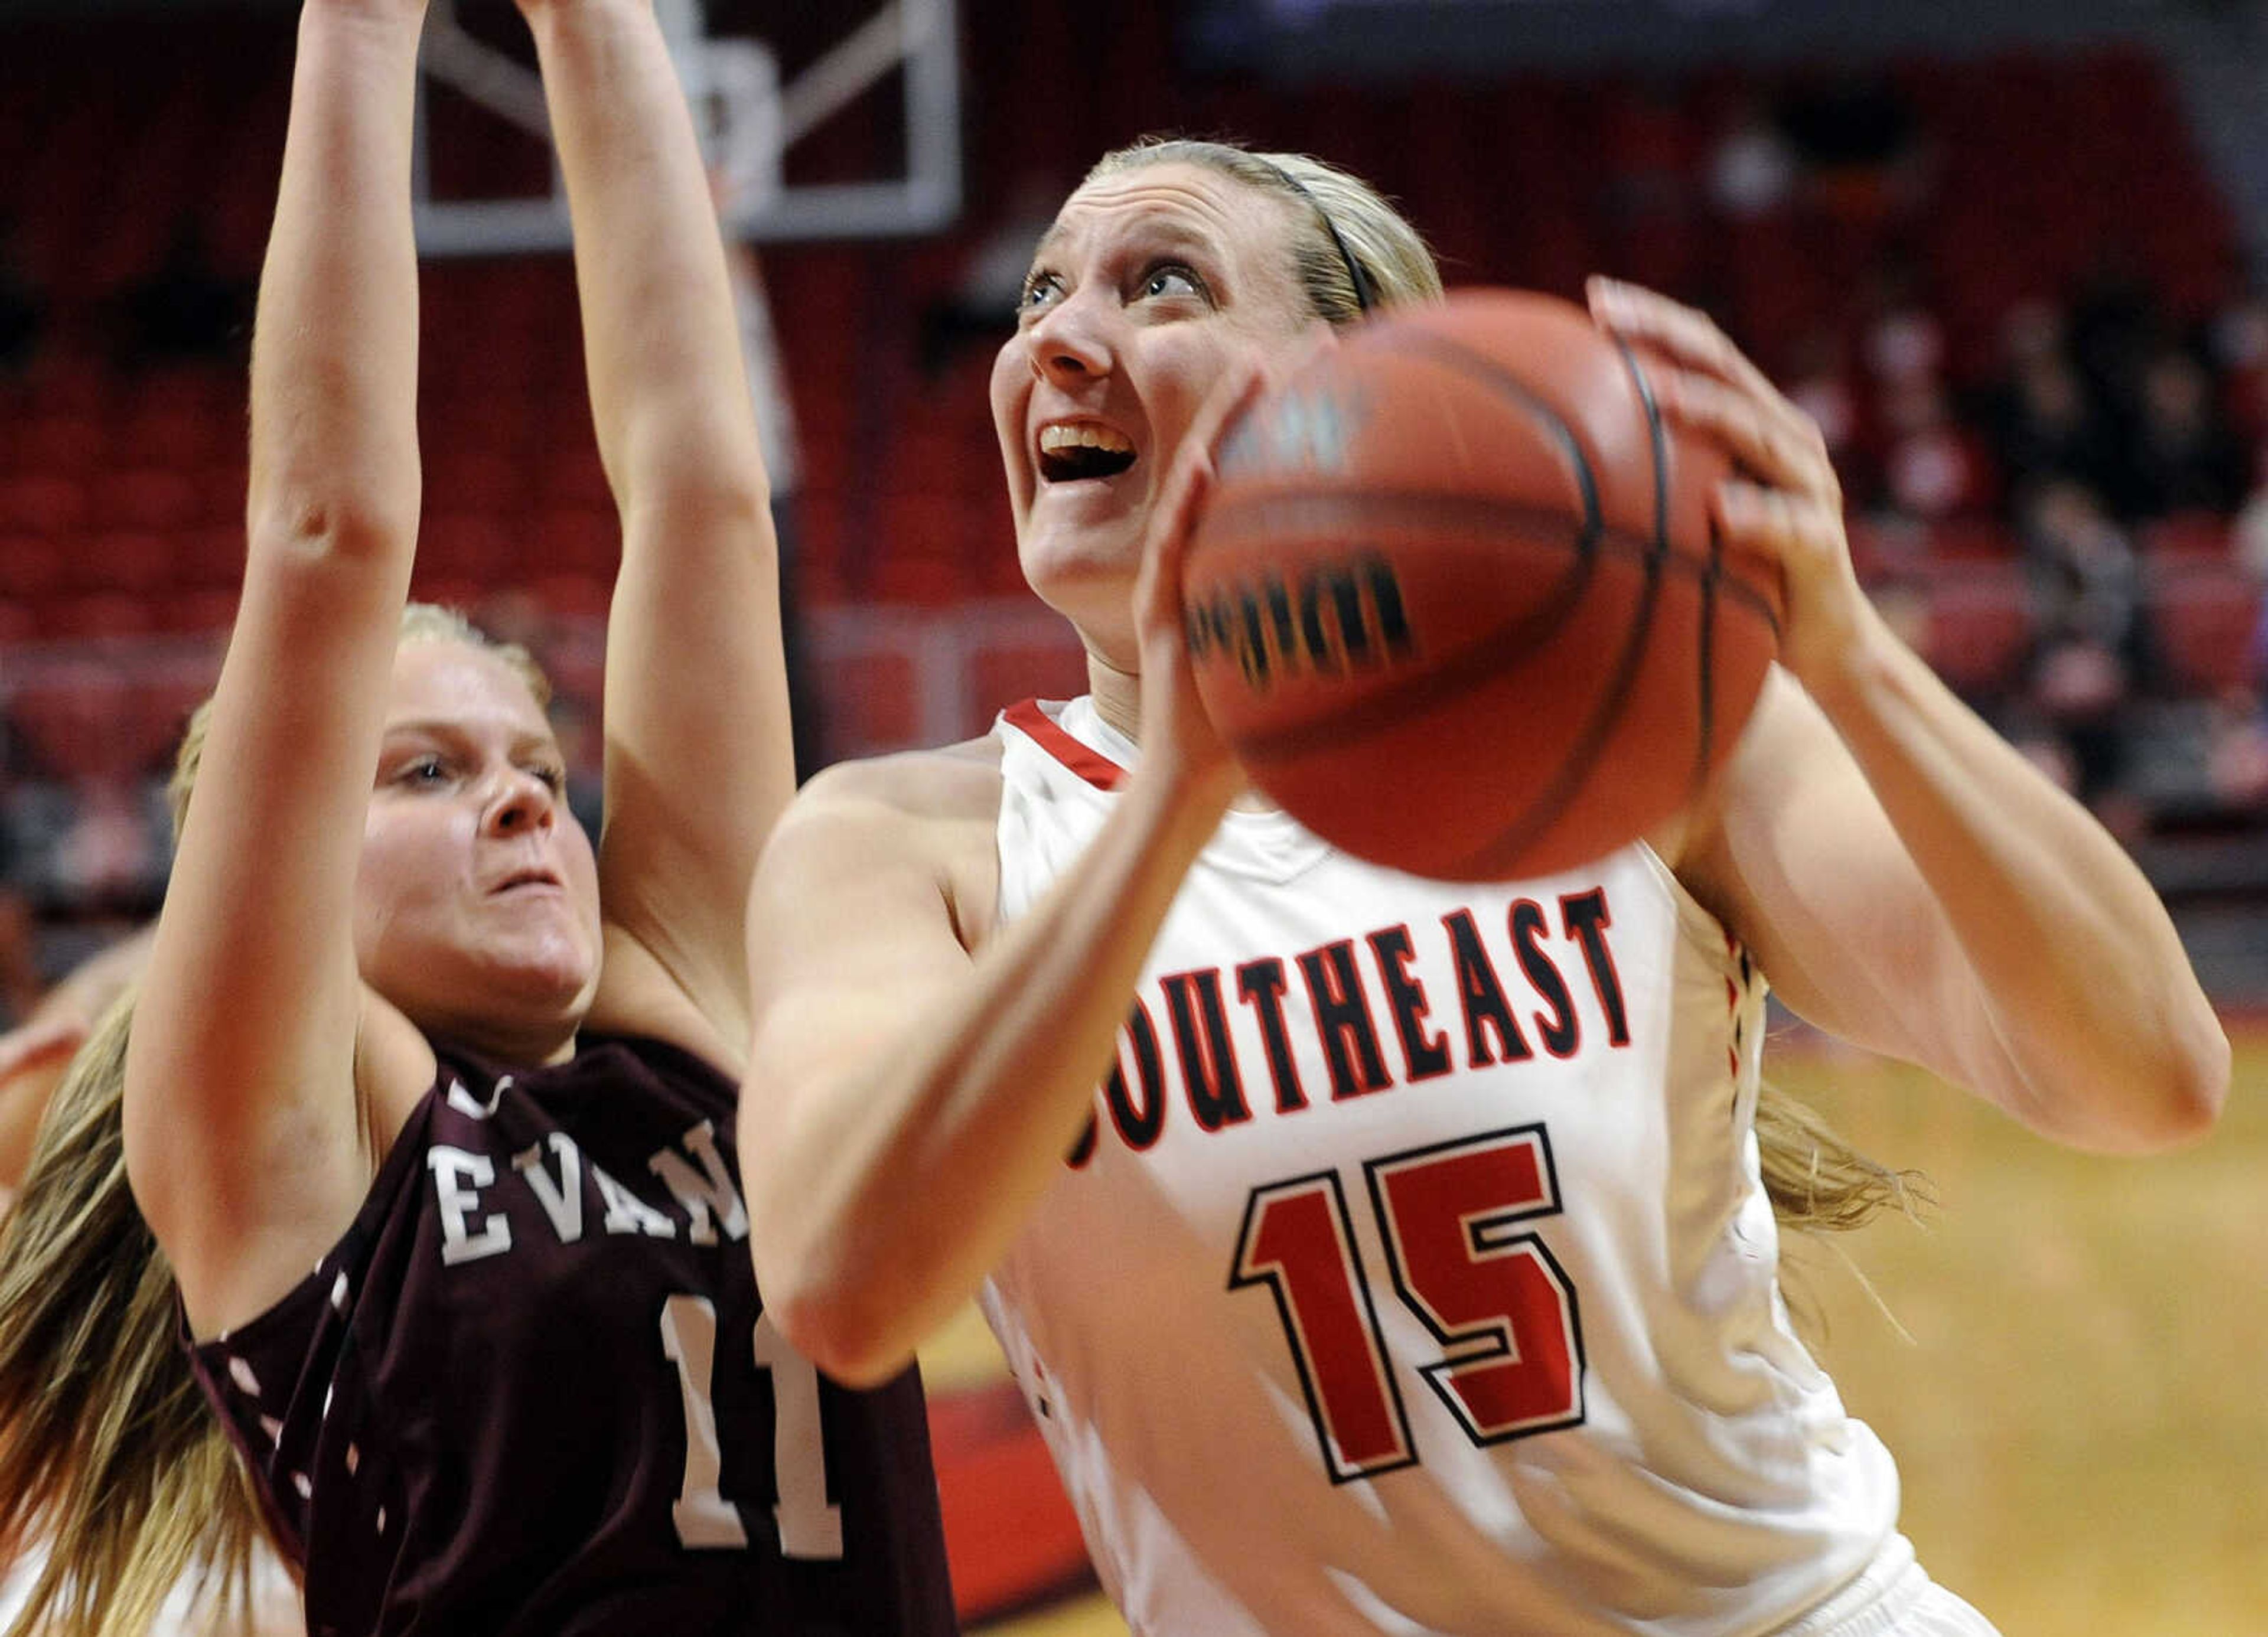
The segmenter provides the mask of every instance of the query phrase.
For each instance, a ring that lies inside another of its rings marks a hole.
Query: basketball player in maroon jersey
[[[185,749],[180,845],[123,1053],[124,1153],[135,1194],[175,1274],[198,1375],[255,1472],[271,1531],[302,1569],[312,1633],[944,1633],[954,1629],[917,1378],[909,1370],[854,1392],[823,1379],[785,1343],[754,1288],[730,1139],[747,1016],[740,909],[757,847],[793,787],[767,493],[718,232],[693,133],[649,0],[526,0],[574,216],[592,403],[625,536],[607,649],[605,837],[595,851],[563,804],[562,758],[526,664],[435,610],[403,609],[417,521],[416,258],[409,225],[411,117],[423,0],[307,0],[254,352],[249,556],[241,606],[209,715]]]
[[[1764,977],[1824,1027],[1968,1084],[2047,1135],[2094,1149],[2146,1150],[2199,1132],[2225,1097],[2228,1049],[2160,903],[2111,839],[1948,694],[1867,604],[1850,567],[1836,481],[1817,433],[1702,317],[1640,290],[1594,287],[1594,316],[1650,357],[1664,412],[1723,442],[1742,474],[1716,497],[1727,540],[1778,562],[1787,599],[1781,662],[1742,743],[1703,798],[1654,835],[1564,876],[1509,884],[1420,882],[1345,857],[1251,801],[1191,689],[1176,569],[1219,434],[1262,370],[1376,305],[1439,290],[1416,236],[1370,191],[1310,160],[1172,143],[1110,155],[1070,197],[1041,246],[992,391],[1024,572],[1084,640],[1091,696],[1011,709],[986,741],[831,770],[806,789],[765,850],[750,902],[755,1039],[740,1127],[759,1271],[789,1333],[844,1379],[881,1379],[974,1290],[1035,1403],[1105,1582],[1138,1633],[1655,1633],[1655,1637],[1982,1637],[1986,1622],[1922,1573],[1896,1528],[1896,1470],[1787,1327],[1756,1121]]]

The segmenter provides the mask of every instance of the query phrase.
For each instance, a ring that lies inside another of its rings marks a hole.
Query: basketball
[[[1182,597],[1196,683],[1208,715],[1259,789],[1327,841],[1373,862],[1447,880],[1504,879],[1571,869],[1639,838],[1688,802],[1736,740],[1774,656],[1781,607],[1776,564],[1723,548],[1710,521],[1709,497],[1727,468],[1716,447],[1663,420],[1642,358],[1600,333],[1576,305],[1539,293],[1474,290],[1438,305],[1366,322],[1274,388],[1231,430],[1185,563]]]

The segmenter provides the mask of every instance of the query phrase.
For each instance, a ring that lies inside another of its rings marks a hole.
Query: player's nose
[[[1108,373],[1112,359],[1106,315],[1101,311],[1102,303],[1089,290],[1074,292],[1064,297],[1034,322],[1027,335],[1034,372],[1042,379],[1058,385],[1070,385]]]

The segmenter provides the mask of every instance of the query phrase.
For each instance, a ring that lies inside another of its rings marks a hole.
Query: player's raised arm
[[[411,118],[422,0],[308,0],[302,18],[277,210],[261,285],[253,356],[248,552],[242,599],[217,686],[199,778],[152,947],[127,1065],[124,1123],[128,1164],[137,1198],[176,1273],[194,1324],[207,1332],[253,1316],[291,1287],[350,1220],[369,1182],[373,1157],[358,1135],[356,1080],[362,996],[352,941],[351,894],[416,534],[420,480],[415,435],[416,269],[410,221]]]
[[[777,585],[777,544],[722,243],[689,114],[649,0],[520,0],[535,36],[573,217],[590,390],[602,459],[621,512],[625,551],[609,623],[605,694],[605,832],[599,855],[609,936],[602,992],[593,1020],[675,1033],[688,996],[707,1024],[703,1038],[681,1039],[719,1062],[738,1063],[747,1036],[741,914],[756,854],[794,785]]]
[[[2228,1046],[2160,900],[2115,840],[1956,699],[1872,610],[1852,572],[1836,481],[1815,429],[1701,316],[1644,291],[1603,285],[1593,293],[1602,322],[1674,365],[1662,384],[1667,411],[1723,441],[1746,475],[1720,496],[1719,519],[1729,538],[1778,558],[1786,575],[1789,618],[1782,658],[1802,690],[1780,677],[1769,690],[1680,870],[1749,943],[1772,980],[1800,1012],[1844,1037],[1920,1063],[1980,1092],[2045,1134],[2102,1150],[2146,1150],[2192,1135],[2212,1121],[2227,1091]]]

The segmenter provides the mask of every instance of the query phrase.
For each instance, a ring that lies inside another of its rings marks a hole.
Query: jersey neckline
[[[1063,701],[1027,699],[1001,712],[1002,723],[1018,730],[1050,760],[1099,792],[1115,795],[1138,759],[1138,745],[1101,717],[1090,694]],[[1225,814],[1200,863],[1278,885],[1292,880],[1329,855],[1332,847],[1281,809],[1233,809]]]

